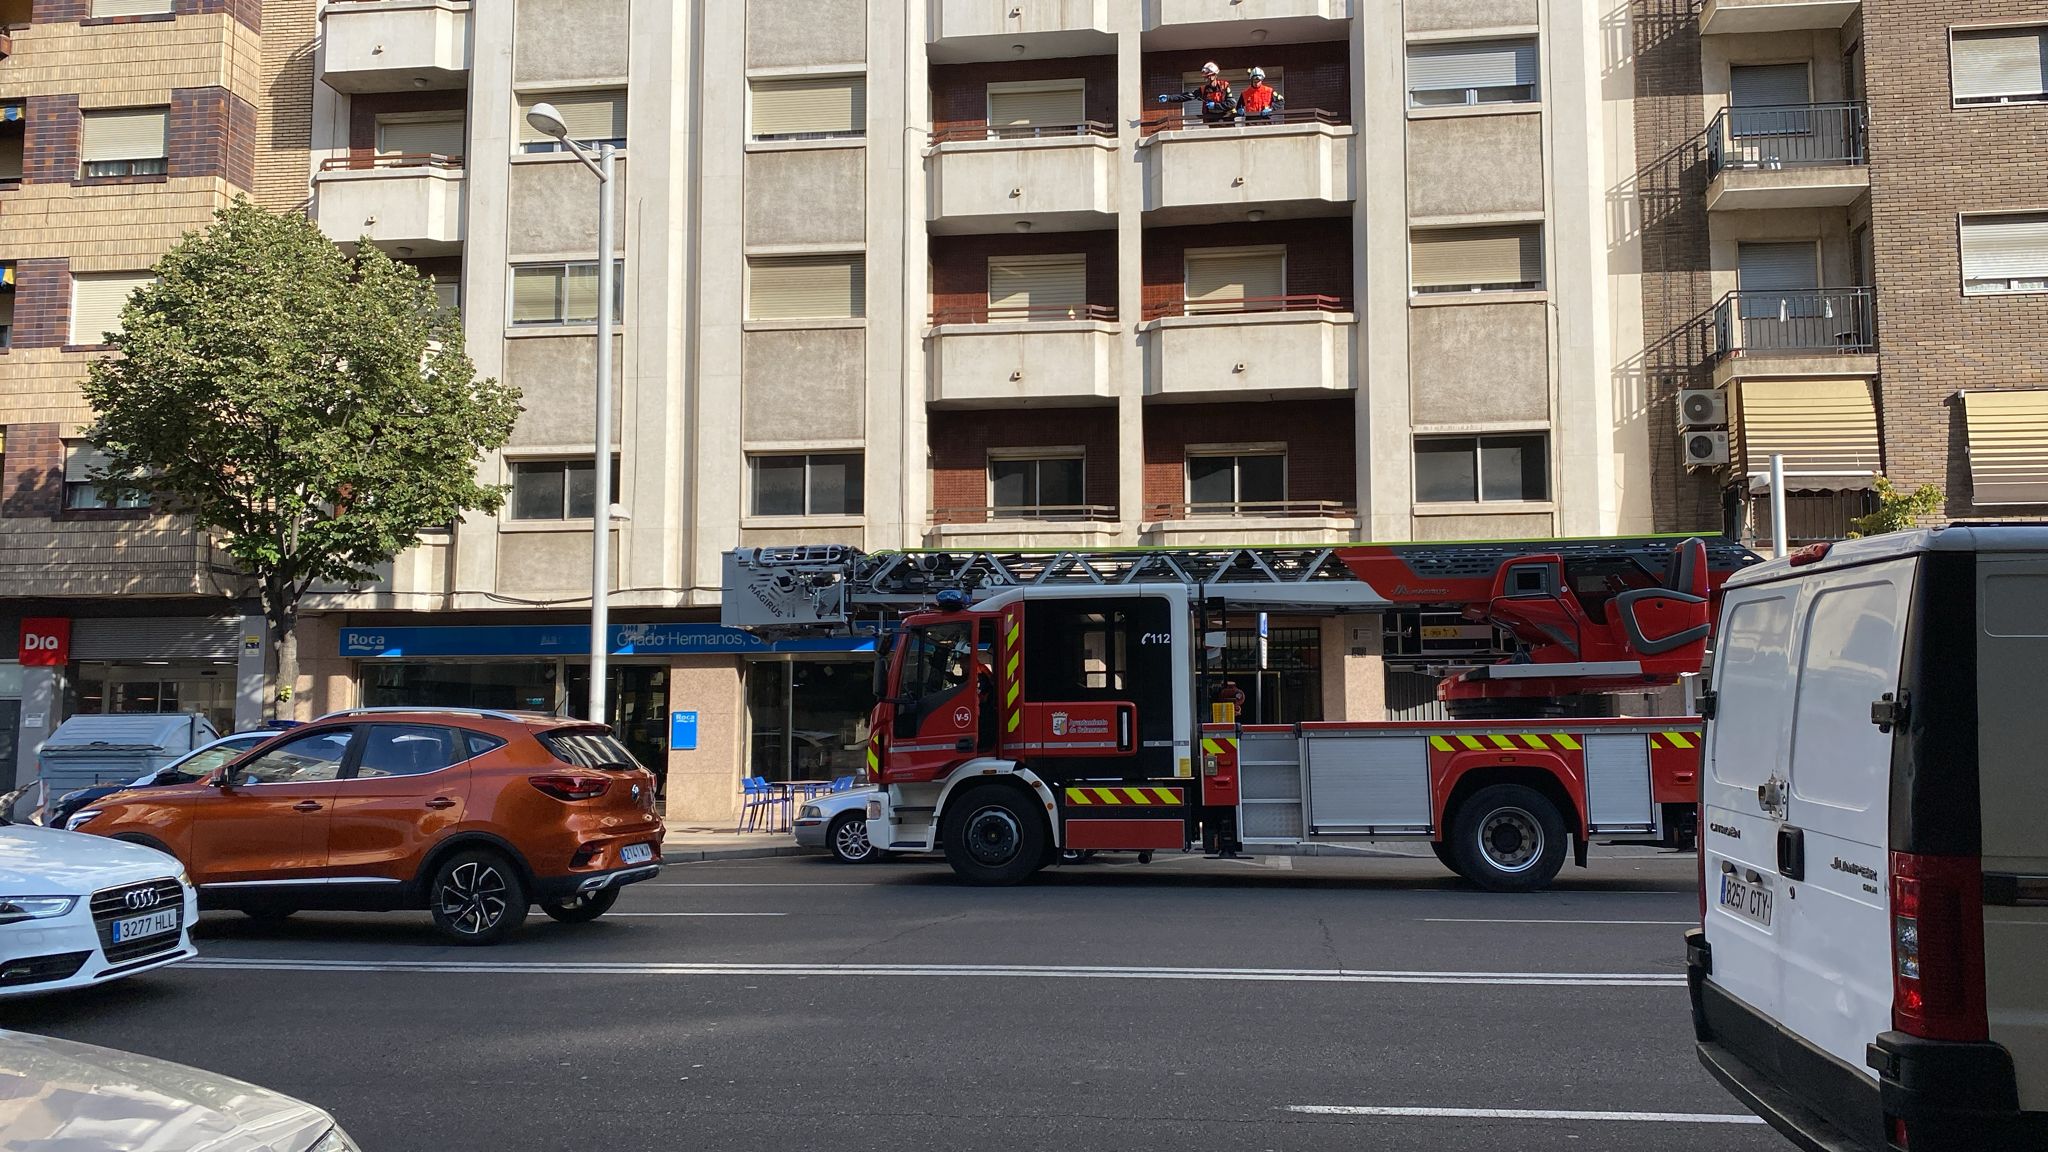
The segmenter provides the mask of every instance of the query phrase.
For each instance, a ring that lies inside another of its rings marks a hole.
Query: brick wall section
[[[1145,102],[1161,94],[1185,91],[1183,76],[1197,72],[1204,62],[1213,61],[1223,69],[1262,67],[1270,72],[1277,68],[1284,70],[1279,88],[1290,111],[1305,111],[1321,108],[1348,122],[1351,104],[1348,47],[1344,41],[1266,45],[1201,50],[1145,53],[1142,63]],[[1163,107],[1153,104],[1149,110]]]
[[[1143,485],[1146,521],[1163,517],[1152,508],[1186,503],[1186,452],[1189,445],[1285,442],[1287,450],[1287,492],[1289,501],[1330,501],[1356,508],[1353,401],[1346,399],[1263,402],[1258,404],[1165,404],[1148,406],[1145,413]]]
[[[1688,472],[1682,465],[1675,412],[1678,390],[1711,386],[1711,371],[1704,360],[1712,306],[1709,237],[1705,208],[1705,129],[1697,0],[1634,0],[1631,11],[1635,72],[1635,136],[1638,170],[1633,181],[1640,221],[1643,266],[1642,293],[1646,348],[1639,375],[1638,395],[1649,416],[1653,516],[1660,531],[1716,530],[1723,526],[1717,475],[1711,470]]]
[[[939,523],[983,523],[989,498],[987,472],[989,452],[995,449],[1083,446],[1084,450],[1084,503],[1114,508],[1118,503],[1117,416],[1115,407],[1003,410],[934,410],[928,414],[932,502]]]
[[[933,128],[938,131],[987,122],[987,88],[989,84],[1072,79],[1084,79],[1084,119],[1115,125],[1117,120],[1115,82],[1116,57],[1108,56],[1008,61],[932,66],[929,73]]]
[[[264,0],[261,67],[263,96],[258,110],[255,199],[273,211],[303,211],[310,200],[309,174],[314,74],[314,47],[318,5],[302,0]]]
[[[19,424],[6,427],[5,457],[0,457],[0,517],[55,517],[62,512],[63,495],[64,448],[59,424]]]
[[[238,188],[248,189],[254,186],[257,116],[254,106],[222,87],[173,89],[169,120],[169,174],[170,178],[220,176]]]
[[[1145,318],[1153,318],[1174,309],[1185,298],[1185,252],[1190,248],[1284,245],[1286,249],[1286,294],[1323,294],[1338,298],[1347,310],[1351,305],[1353,275],[1350,220],[1340,217],[1235,224],[1147,229],[1144,238],[1143,269],[1143,306]]]
[[[226,13],[233,19],[253,31],[260,33],[264,30],[263,18],[264,6],[263,0],[177,0],[174,11],[179,15]]]
[[[86,19],[91,15],[91,0],[33,0],[31,22],[35,24],[45,24]]]
[[[78,95],[28,96],[24,107],[23,184],[71,182],[80,174],[80,140],[81,126]]]
[[[18,350],[61,348],[68,342],[71,279],[66,258],[39,258],[19,261],[16,266],[17,281],[13,319],[12,346]]]
[[[467,91],[458,89],[407,92],[358,94],[351,99],[349,127],[349,147],[351,163],[367,165],[374,156],[377,148],[377,121],[379,116],[399,113],[461,111],[467,107]]]
[[[1945,490],[1947,517],[2039,516],[2042,510],[1997,506],[1979,510],[1971,502],[1964,409],[1948,399],[1958,390],[2048,386],[2048,357],[2041,335],[2048,327],[2048,295],[1963,296],[1957,223],[1958,213],[2042,209],[2041,185],[2048,174],[2048,106],[2026,105],[1964,109],[1951,107],[1948,26],[2048,20],[2045,0],[1976,0],[1968,6],[1932,0],[1865,0],[1866,85],[1870,104],[1871,200],[1886,472],[1903,487],[1935,482]]]
[[[990,256],[1083,253],[1087,258],[1086,303],[1115,310],[1117,303],[1117,271],[1116,234],[1110,231],[1089,232],[1006,235],[933,236],[930,241],[930,266],[931,306],[933,313],[948,312],[948,323],[972,323],[985,321],[987,301],[987,262]]]

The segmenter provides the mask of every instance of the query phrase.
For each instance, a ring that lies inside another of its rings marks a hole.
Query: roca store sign
[[[63,666],[68,663],[71,635],[71,620],[63,618],[26,618],[21,621],[17,660],[22,666],[41,667]]]

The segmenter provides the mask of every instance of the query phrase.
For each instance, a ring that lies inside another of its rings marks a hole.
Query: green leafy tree
[[[477,481],[478,459],[506,443],[520,409],[517,390],[475,375],[456,316],[440,307],[430,282],[363,240],[347,255],[302,216],[274,214],[239,198],[204,232],[190,233],[156,265],[157,282],[135,292],[122,312],[123,332],[108,338],[120,354],[94,363],[84,391],[97,416],[87,435],[109,458],[104,478],[149,492],[160,510],[187,517],[240,565],[259,589],[278,666],[274,706],[285,712],[298,675],[295,627],[300,600],[319,582],[368,582],[378,566],[415,544],[422,530],[452,523],[466,511],[497,511],[505,491]]]
[[[1920,519],[1939,514],[1945,493],[1937,486],[1928,483],[1908,492],[1895,486],[1885,477],[1879,475],[1876,479],[1877,509],[1869,515],[1857,518],[1852,522],[1855,536],[1873,536],[1914,527]]]

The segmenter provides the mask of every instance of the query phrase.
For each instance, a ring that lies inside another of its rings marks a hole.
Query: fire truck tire
[[[1564,864],[1568,835],[1563,818],[1552,801],[1537,790],[1518,784],[1497,784],[1478,791],[1463,803],[1454,821],[1451,851],[1456,872],[1481,887],[1495,892],[1530,892],[1547,887]]]
[[[1434,855],[1443,866],[1455,873],[1460,872],[1460,868],[1454,857],[1451,841],[1447,840],[1430,841],[1430,847]]]
[[[983,784],[964,791],[947,803],[941,836],[946,859],[957,875],[973,884],[987,886],[1013,885],[1026,879],[1038,870],[1051,841],[1045,820],[1027,795],[1008,786]]]

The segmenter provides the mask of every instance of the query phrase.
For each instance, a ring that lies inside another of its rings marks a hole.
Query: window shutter
[[[1185,295],[1188,313],[1239,310],[1246,307],[1280,308],[1279,300],[1270,299],[1285,295],[1284,253],[1276,250],[1225,250],[1189,250],[1185,258],[1186,276]],[[1268,298],[1261,304],[1247,305],[1241,302]]]
[[[1060,309],[1067,309],[1066,318],[1075,318],[1086,305],[1086,259],[1082,254],[1071,255],[991,257],[988,262],[988,295],[991,314],[1008,309],[1010,316],[991,315],[991,319],[1018,318],[1021,314],[1037,319],[1058,319]]]
[[[755,80],[752,84],[751,134],[758,139],[791,138],[820,138],[863,135],[865,122],[865,89],[863,77],[838,76]]]
[[[1788,243],[1743,243],[1738,245],[1738,286],[1745,294],[1761,292],[1811,292],[1820,288],[1816,245],[1809,242]]]
[[[379,152],[385,155],[435,155],[449,157],[462,157],[465,150],[465,121],[458,118],[427,121],[388,121],[379,123]]]
[[[1972,481],[1972,502],[1977,505],[2026,504],[2048,504],[2048,393],[2036,390],[1997,391],[1972,389],[1963,393]]]
[[[754,320],[856,318],[864,315],[864,261],[860,255],[829,255],[825,256],[761,257],[750,258],[749,318]]]
[[[1962,266],[1965,280],[1987,279],[1996,280],[2048,278],[2048,213],[1994,217],[1966,218],[1961,223]]]
[[[441,307],[452,311],[459,310],[461,303],[461,281],[459,276],[434,276],[432,283],[436,297]]]
[[[103,452],[89,442],[75,441],[66,443],[65,480],[68,484],[92,482],[96,476],[106,473],[108,462]]]
[[[1991,99],[2010,96],[2038,96],[2048,92],[2048,27],[2029,27],[1955,32],[1952,47],[1953,92],[1958,99]]]
[[[1808,63],[1794,63],[1762,66],[1736,66],[1731,68],[1731,104],[1738,108],[1806,105],[1812,101]]]
[[[106,274],[82,274],[74,277],[71,323],[71,343],[79,345],[96,345],[105,342],[105,334],[120,331],[120,314],[130,296],[136,289],[154,282],[153,274],[125,272]]]
[[[571,138],[580,141],[624,140],[627,134],[627,94],[620,89],[588,92],[534,95],[521,101],[521,139],[525,142],[543,142],[551,140],[525,120],[525,114],[539,103],[550,103],[558,110]]]
[[[562,270],[558,267],[518,268],[514,270],[513,293],[513,320],[514,324],[529,323],[547,323],[559,320],[557,305],[557,292]]]
[[[564,273],[564,309],[562,319],[572,323],[587,323],[595,321],[598,305],[597,268],[594,264],[569,266]]]
[[[1499,40],[1441,44],[1417,44],[1408,49],[1408,87],[1410,91],[1433,91],[1536,85],[1538,76],[1538,56],[1536,42],[1528,40]]]
[[[1533,283],[1542,282],[1541,229],[1537,224],[1417,231],[1412,240],[1413,281],[1416,288],[1446,288]]]
[[[993,126],[1067,125],[1080,124],[1085,118],[1084,87],[1082,81],[1075,81],[1069,86],[1052,89],[1037,89],[1022,91],[1000,91],[991,89],[988,94],[988,123]]]
[[[81,156],[85,162],[163,158],[167,156],[168,111],[161,108],[112,112],[86,112],[82,118]]]
[[[137,15],[168,14],[173,11],[172,0],[93,0],[90,15],[94,18]]]

